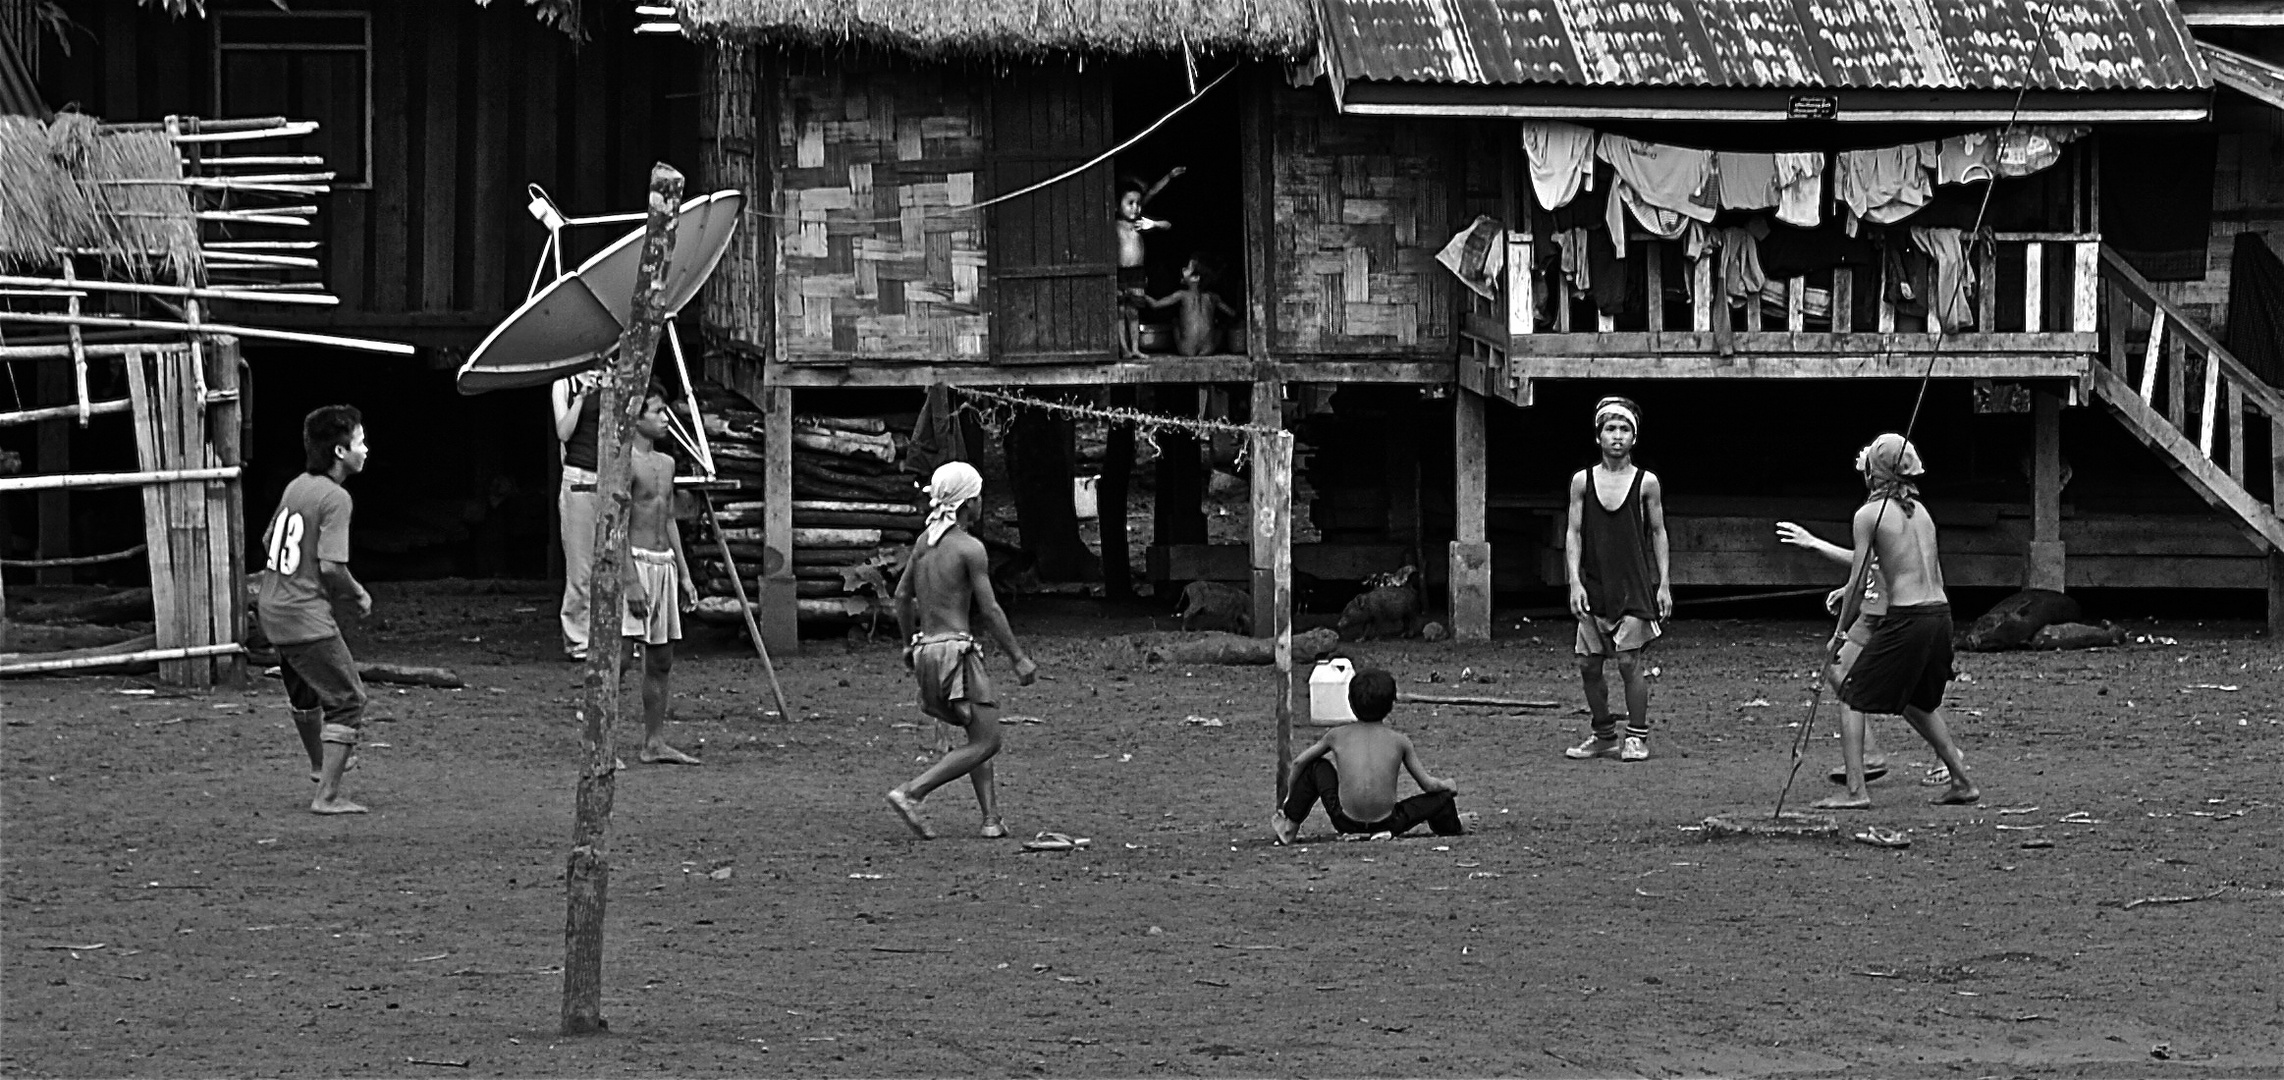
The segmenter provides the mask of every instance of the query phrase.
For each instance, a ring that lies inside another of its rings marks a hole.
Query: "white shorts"
[[[630,547],[630,553],[641,584],[641,594],[648,602],[648,617],[636,617],[622,597],[622,636],[637,639],[646,644],[664,644],[682,638],[677,566],[673,553]]]

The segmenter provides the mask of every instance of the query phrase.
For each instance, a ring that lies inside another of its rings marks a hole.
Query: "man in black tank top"
[[[1565,555],[1570,607],[1579,624],[1574,648],[1594,729],[1590,738],[1564,752],[1571,759],[1614,757],[1628,762],[1648,760],[1648,690],[1640,664],[1641,650],[1662,632],[1661,623],[1671,615],[1669,548],[1658,478],[1634,465],[1630,457],[1640,426],[1640,407],[1627,399],[1612,397],[1597,403],[1594,421],[1601,462],[1574,475],[1570,483]],[[1622,740],[1609,707],[1604,661],[1615,659],[1624,688],[1626,728]]]

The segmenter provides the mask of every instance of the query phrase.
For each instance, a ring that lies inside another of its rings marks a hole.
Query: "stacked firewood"
[[[885,612],[905,555],[924,519],[924,504],[912,479],[898,470],[909,438],[890,419],[801,416],[793,422],[792,552],[800,618],[805,621],[867,620]],[[700,392],[711,452],[721,479],[738,483],[737,488],[714,491],[715,517],[749,599],[760,598],[766,515],[764,417],[742,398],[728,391]],[[701,596],[701,611],[720,609],[735,619],[735,588],[712,535],[705,533],[703,514],[685,522],[685,546]]]

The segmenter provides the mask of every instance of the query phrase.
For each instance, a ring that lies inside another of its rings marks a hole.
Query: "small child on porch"
[[[1117,287],[1119,294],[1120,317],[1118,343],[1121,357],[1129,359],[1141,358],[1140,339],[1140,311],[1150,303],[1147,294],[1146,248],[1142,232],[1153,229],[1170,229],[1170,222],[1145,217],[1142,212],[1144,206],[1170,182],[1187,171],[1186,167],[1176,166],[1154,184],[1145,185],[1136,177],[1121,179],[1115,228],[1118,245]]]
[[[1152,309],[1177,308],[1176,351],[1183,356],[1198,356],[1216,352],[1222,326],[1221,319],[1234,319],[1237,313],[1219,294],[1209,290],[1219,279],[1219,263],[1210,256],[1200,253],[1192,256],[1182,270],[1182,289],[1165,297],[1150,301]]]
[[[1292,844],[1314,805],[1320,801],[1337,833],[1393,838],[1425,822],[1436,836],[1458,836],[1470,830],[1477,815],[1456,811],[1454,799],[1459,787],[1454,781],[1427,774],[1410,738],[1383,725],[1397,698],[1394,678],[1385,670],[1367,669],[1356,673],[1349,686],[1349,703],[1358,721],[1334,728],[1295,758],[1290,768],[1287,797],[1270,824],[1277,844]],[[1399,770],[1408,771],[1423,793],[1400,801],[1396,799]]]

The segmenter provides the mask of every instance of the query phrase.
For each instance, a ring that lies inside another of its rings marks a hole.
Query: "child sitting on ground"
[[[1191,256],[1181,272],[1182,289],[1165,297],[1149,301],[1153,309],[1177,308],[1176,352],[1183,356],[1198,356],[1216,352],[1223,318],[1235,318],[1236,312],[1220,295],[1209,290],[1219,277],[1218,263],[1203,253]]]
[[[1357,671],[1349,685],[1349,704],[1358,721],[1336,727],[1296,757],[1291,767],[1286,802],[1270,824],[1278,844],[1291,844],[1314,804],[1321,801],[1332,825],[1339,833],[1394,837],[1425,822],[1436,836],[1456,836],[1468,831],[1477,815],[1455,810],[1456,782],[1427,774],[1409,737],[1382,724],[1398,696],[1392,675],[1382,669]],[[1399,768],[1408,771],[1423,793],[1399,802],[1396,797]]]

